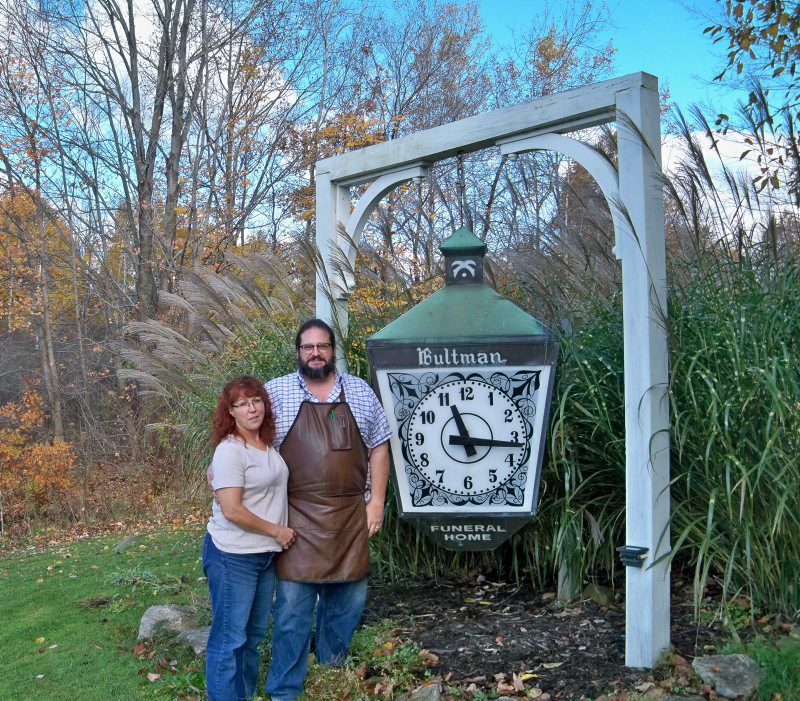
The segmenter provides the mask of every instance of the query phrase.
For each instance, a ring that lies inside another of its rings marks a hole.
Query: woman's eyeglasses
[[[249,408],[255,408],[259,407],[263,405],[263,401],[260,397],[256,397],[251,399],[245,400],[235,403],[231,405],[234,409]]]

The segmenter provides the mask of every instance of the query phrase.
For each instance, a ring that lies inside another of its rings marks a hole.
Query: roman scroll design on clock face
[[[413,506],[445,506],[496,505],[520,506],[523,502],[531,450],[532,421],[536,413],[536,394],[540,386],[540,370],[495,371],[487,369],[481,372],[389,372],[389,384],[401,448],[403,466]]]

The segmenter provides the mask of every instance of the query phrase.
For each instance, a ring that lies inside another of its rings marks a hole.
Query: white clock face
[[[532,512],[538,485],[538,466],[551,368],[547,366],[505,366],[377,370],[377,379],[392,433],[390,441],[398,497],[404,514],[445,514]]]
[[[412,464],[433,487],[449,494],[460,496],[478,496],[494,492],[508,481],[521,466],[527,455],[527,424],[518,407],[504,391],[480,379],[459,379],[442,383],[430,390],[414,408],[408,421],[406,438],[407,454]]]

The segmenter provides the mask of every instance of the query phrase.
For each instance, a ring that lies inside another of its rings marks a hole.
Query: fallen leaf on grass
[[[515,673],[512,673],[512,680],[513,686],[515,691],[524,691],[525,689],[524,683],[519,674]]]
[[[497,685],[496,691],[498,695],[504,695],[514,693],[517,691],[513,685],[506,682],[499,682]]]
[[[378,682],[375,686],[373,692],[375,697],[379,697],[383,694],[388,698],[390,698],[393,690],[393,683],[386,684],[382,682]]]
[[[547,662],[542,664],[543,669],[555,669],[559,667],[564,663],[561,662]]]
[[[132,651],[136,654],[138,655],[143,653],[146,649],[146,645],[142,644],[139,644],[134,647]]]
[[[40,636],[36,638],[35,642],[39,644],[45,642],[45,637],[41,636]]]
[[[147,678],[149,682],[154,682],[161,678],[160,674],[150,672],[150,673],[147,674]]]
[[[420,650],[419,656],[424,662],[427,666],[433,666],[438,665],[440,660],[437,655],[427,650]]]

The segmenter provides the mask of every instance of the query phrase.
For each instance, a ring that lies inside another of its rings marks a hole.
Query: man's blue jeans
[[[307,669],[311,636],[316,606],[316,658],[319,663],[337,666],[342,664],[347,656],[352,636],[359,622],[365,605],[367,593],[367,578],[351,582],[337,583],[304,583],[283,580],[278,577],[277,581],[272,640],[272,658],[265,689],[273,701],[293,701],[302,691]]]
[[[202,554],[204,571],[208,580],[212,612],[212,621],[206,651],[206,678],[208,697],[211,701],[237,701],[250,698],[256,693],[259,668],[258,646],[268,633],[273,596],[275,562],[276,552],[241,554],[222,552],[215,546],[209,534],[205,535]]]

